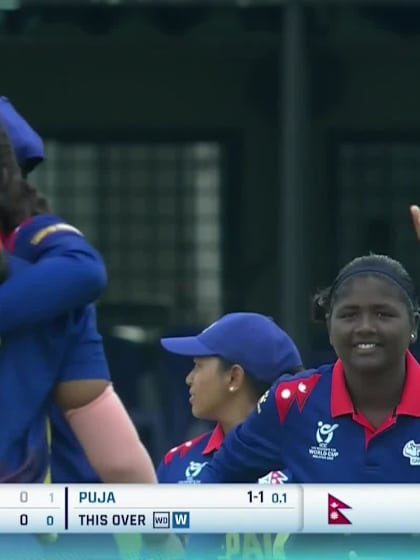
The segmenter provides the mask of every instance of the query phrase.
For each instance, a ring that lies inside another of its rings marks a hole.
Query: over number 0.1
[[[277,503],[283,504],[287,503],[287,494],[285,493],[280,494],[276,493],[273,493],[272,496],[272,503],[278,504]]]
[[[54,517],[52,515],[48,515],[46,519],[47,526],[53,526],[54,524]]]

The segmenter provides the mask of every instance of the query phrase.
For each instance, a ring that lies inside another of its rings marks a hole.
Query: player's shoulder
[[[167,452],[163,460],[163,464],[167,466],[173,463],[176,459],[181,460],[179,459],[189,458],[196,455],[201,455],[204,449],[207,444],[212,432],[206,432],[194,438],[186,441],[174,447]]]
[[[310,398],[314,398],[324,387],[330,387],[333,365],[327,365],[312,369],[309,369],[294,375],[290,374],[282,375],[277,381],[260,399],[257,406],[258,413],[261,413],[264,403],[269,402],[274,403],[274,408],[268,407],[273,413],[276,409],[282,423],[285,420],[291,408],[293,403],[296,403],[301,413]]]
[[[55,238],[56,235],[76,237],[83,237],[82,232],[61,218],[53,215],[42,215],[34,216],[26,220],[19,225],[5,241],[6,248],[11,252],[16,253],[25,258],[32,260],[31,256],[44,246],[44,242],[48,242],[51,238]]]
[[[70,233],[80,235],[82,235],[81,231],[61,218],[53,215],[39,215],[31,218],[22,224],[17,229],[17,234],[21,235],[25,234],[28,238],[29,243],[32,245],[38,245],[49,236],[56,233]]]
[[[295,374],[286,374],[281,376],[273,386],[274,392],[288,387],[292,390],[296,390],[303,392],[307,388],[313,388],[322,379],[326,380],[331,375],[334,365],[335,364],[325,364],[327,365],[322,365],[316,368],[311,368]]]

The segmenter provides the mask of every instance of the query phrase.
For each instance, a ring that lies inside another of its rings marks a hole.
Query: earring
[[[230,386],[229,389],[230,392],[232,392],[236,389],[232,386]]]
[[[415,333],[411,333],[411,340],[414,341],[416,336]]]

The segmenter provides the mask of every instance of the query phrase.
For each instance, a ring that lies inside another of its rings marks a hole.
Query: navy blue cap
[[[42,139],[28,123],[16,110],[7,98],[3,96],[0,99],[0,118],[5,130],[9,137],[14,149],[15,155],[20,166],[25,166],[29,163],[33,166],[44,160],[44,147]]]
[[[256,379],[270,383],[274,382],[280,375],[291,372],[302,365],[302,359],[292,339],[269,317],[257,313],[239,312],[225,315],[196,336],[167,338],[161,338],[161,345],[170,352],[184,356],[201,357],[215,356],[240,365],[248,374]]]

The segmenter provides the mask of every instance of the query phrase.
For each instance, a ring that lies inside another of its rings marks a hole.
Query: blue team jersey
[[[42,257],[56,255],[61,255],[67,251],[71,251],[74,255],[78,254],[86,256],[89,260],[96,260],[99,262],[102,260],[97,252],[86,240],[82,233],[75,227],[67,223],[60,218],[52,215],[38,215],[30,218],[26,220],[13,231],[4,241],[6,249],[10,252],[15,254],[28,261],[35,262]]]
[[[63,265],[63,270],[67,271],[71,262],[71,275],[50,281],[60,287],[64,280],[71,285],[77,281],[80,287],[73,302],[68,298],[62,303],[64,289],[60,288],[48,302],[48,311],[51,315],[51,308],[58,308],[73,318],[71,328],[74,341],[72,352],[67,354],[63,365],[62,380],[104,379],[109,380],[110,376],[101,337],[97,331],[95,306],[76,307],[92,301],[99,295],[99,291],[105,287],[105,274],[102,259],[77,229],[54,216],[38,216],[28,220],[16,229],[5,242],[8,250],[33,263],[65,255],[67,260]],[[50,399],[49,417],[51,430],[50,469],[52,482],[61,483],[100,482],[100,478],[90,465],[83,450],[60,409]],[[60,536],[58,542],[48,545],[46,552],[49,557],[84,557],[89,550],[94,550],[97,556],[107,560],[119,558],[118,550],[112,535],[65,535]],[[49,274],[42,274],[42,282],[48,282]],[[34,293],[39,293],[42,286],[38,286]]]
[[[260,400],[256,409],[244,423],[229,434],[223,446],[200,472],[201,482],[251,482],[270,469],[287,470],[289,483],[420,483],[420,468],[418,458],[420,454],[420,366],[411,354],[407,353],[407,374],[401,400],[394,413],[376,430],[360,412],[355,410],[346,386],[342,361],[292,376],[283,376]],[[362,555],[376,554],[385,558],[398,557],[405,552],[418,554],[420,549],[419,539],[403,535],[298,535],[291,536],[285,546],[286,556],[292,558],[306,558],[308,553],[336,559],[347,559],[350,549]]]
[[[266,558],[282,558],[282,553],[285,535],[268,534],[247,534],[232,533],[228,534],[208,534],[192,535],[184,539],[185,545],[185,557],[191,560],[209,558],[217,560],[254,560]],[[222,445],[224,441],[224,433],[220,425],[217,425],[213,432],[205,433],[170,450],[166,455],[158,468],[158,477],[159,483],[197,484],[201,482],[201,474],[202,470],[213,455]],[[283,484],[287,479],[287,475],[280,471],[270,473],[259,480],[260,483]]]
[[[84,452],[58,405],[52,404],[49,413],[51,429],[51,482],[61,483],[100,482],[99,477],[90,465]],[[89,379],[103,379],[110,380],[110,375],[101,337],[97,331],[96,322],[96,310],[92,304],[82,309],[77,310],[73,313],[78,319],[76,326],[78,333],[78,343],[66,364],[66,370],[70,371],[78,380]]]
[[[87,242],[79,230],[55,216],[42,215],[31,218],[18,227],[6,241],[7,248],[15,254],[32,263],[67,251],[75,251],[87,259],[94,260],[98,258],[98,254]],[[50,410],[51,432],[51,473],[52,481],[57,483],[100,482],[99,477],[89,464],[84,452],[60,409],[53,403]],[[93,305],[88,305],[72,312],[77,319],[72,328],[77,329],[79,344],[74,355],[68,357],[67,368],[77,371],[78,379],[111,379],[101,337],[97,330],[95,309]]]
[[[53,395],[54,386],[59,382],[80,380],[80,370],[71,364],[72,357],[78,353],[80,331],[79,318],[74,314],[68,314],[48,323],[40,324],[36,330],[28,330],[22,329],[12,334],[3,336],[0,351],[0,375],[2,390],[0,394],[0,422],[3,432],[0,438],[0,481],[15,482],[43,482],[49,464],[49,453],[46,437],[46,418]],[[10,275],[23,274],[29,265],[15,257],[9,257]],[[96,372],[92,369],[93,377]]]
[[[413,449],[420,450],[420,366],[411,354],[407,352],[407,373],[401,401],[396,410],[379,428],[375,429],[361,413],[354,410],[352,401],[346,387],[344,372],[341,361],[293,376],[285,376],[261,398],[256,409],[244,423],[229,434],[223,446],[206,467],[202,475],[204,482],[245,482],[254,480],[268,470],[286,469],[289,474],[289,482],[308,483],[409,483],[420,482],[420,466],[412,459]]]

